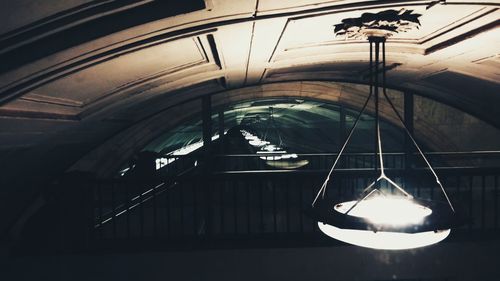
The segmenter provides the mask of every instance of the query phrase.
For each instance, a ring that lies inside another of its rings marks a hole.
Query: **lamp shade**
[[[346,243],[369,248],[391,250],[411,249],[435,244],[445,239],[451,232],[451,228],[463,224],[464,220],[463,216],[449,210],[445,202],[420,200],[401,197],[380,197],[359,201],[355,199],[334,204],[325,201],[320,201],[308,212],[318,223],[318,227],[322,232],[330,237]]]
[[[344,229],[320,222],[318,222],[319,229],[325,234],[340,241],[358,246],[376,249],[389,250],[400,250],[417,248],[435,244],[445,239],[450,234],[451,230],[449,229],[433,231],[427,231],[414,233],[392,232],[380,231],[376,232],[368,230],[348,229]]]

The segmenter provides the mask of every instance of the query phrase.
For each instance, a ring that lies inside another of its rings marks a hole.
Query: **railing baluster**
[[[354,196],[355,194],[355,189],[354,180],[353,178],[349,178],[348,182],[348,186],[350,186],[351,190],[351,195]]]
[[[297,185],[299,198],[299,202],[300,214],[299,218],[300,230],[301,233],[304,233],[304,222],[303,218],[304,214],[304,210],[303,193],[303,183],[301,180],[300,185]]]
[[[198,186],[198,182],[197,180],[193,180],[192,183],[192,191],[193,199],[192,197],[193,203],[193,232],[194,236],[198,236],[198,207],[197,196]]]
[[[180,227],[180,231],[179,235],[182,237],[183,237],[185,232],[184,229],[184,205],[185,207],[184,200],[184,194],[185,182],[183,181],[181,182],[180,182],[178,190],[179,190],[179,206],[180,216],[179,214],[180,220],[180,224],[179,229]]]
[[[469,217],[473,218],[472,217],[473,213],[473,182],[474,176],[469,176]],[[472,220],[474,221],[470,224],[469,225],[469,230],[472,229],[473,224],[475,223],[475,219]]]
[[[309,195],[308,202],[312,202],[314,199],[316,195],[316,192],[314,188],[311,187],[313,186],[309,186]],[[312,230],[313,232],[317,232],[319,231],[319,227],[318,229],[316,221],[312,220],[310,220],[312,225]],[[328,195],[324,196],[327,197],[328,197]]]
[[[112,217],[112,224],[113,238],[116,239],[117,237],[117,232],[116,213],[116,202],[115,186],[115,182],[113,181],[111,185],[111,199]]]
[[[486,180],[484,175],[482,175],[481,180],[482,178],[481,187],[481,228],[484,232],[485,226],[485,204],[486,206],[485,198]]]
[[[141,182],[135,182],[136,186],[137,184],[141,184],[141,187],[137,190],[139,190],[139,195],[138,202],[140,209],[140,237],[143,238],[144,238],[144,226],[145,216],[143,200],[143,196],[142,194],[144,190],[143,183]],[[136,189],[138,188],[133,188]]]
[[[286,224],[286,232],[289,233],[290,231],[290,208],[289,204],[290,198],[290,188],[291,182],[289,177],[286,178],[285,193],[285,206]]]
[[[224,181],[220,181],[222,182],[218,185],[217,185],[219,188],[219,208],[220,226],[220,233],[223,234],[225,229],[224,208],[224,195],[225,183]]]
[[[131,238],[131,234],[130,215],[131,212],[130,207],[131,196],[130,191],[130,183],[126,182],[125,183],[121,183],[125,186],[125,193],[126,198],[125,202],[126,218],[126,224],[127,230],[126,236],[127,234],[127,239],[129,239]]]
[[[498,183],[498,175],[495,175],[494,178],[494,228],[497,229],[498,229],[498,188],[499,190]]]
[[[417,196],[420,197],[421,195],[421,186],[420,177],[416,178],[415,177],[415,181],[417,192]]]
[[[272,194],[273,214],[273,229],[276,234],[277,231],[277,208],[276,203],[277,205],[276,198],[276,188],[278,183],[273,183],[271,186],[272,190]]]
[[[103,223],[103,200],[102,187],[102,183],[98,182],[96,186],[97,186],[98,201],[99,207],[99,219],[98,223],[99,233],[100,238],[102,241],[104,235],[102,221]]]
[[[265,228],[264,217],[264,196],[263,194],[264,184],[261,179],[259,186],[259,197],[260,221],[260,227],[259,232],[264,232]]]
[[[166,206],[165,205],[166,217],[166,223],[165,221],[167,228],[167,238],[170,239],[172,235],[172,231],[171,214],[171,209],[170,211],[171,206],[170,202],[171,200],[171,196],[172,192],[168,192],[165,196]],[[175,185],[172,187],[175,188]]]
[[[247,225],[247,233],[250,234],[251,232],[251,213],[250,194],[250,183],[254,182],[251,180],[250,180],[246,182],[246,201]]]
[[[153,237],[157,237],[158,236],[157,221],[157,205],[156,198],[157,186],[156,184],[153,188],[151,197],[152,195],[153,215]]]
[[[238,207],[237,202],[238,204],[237,195],[238,194],[237,192],[239,188],[240,182],[234,182],[232,188],[231,186],[233,193],[233,211],[234,229],[234,233],[237,234],[238,232],[238,221],[237,217],[238,211]]]
[[[430,199],[432,200],[434,199],[434,195],[435,185],[433,184],[431,185],[430,186]]]

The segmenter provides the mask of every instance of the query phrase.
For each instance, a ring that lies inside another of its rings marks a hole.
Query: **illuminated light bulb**
[[[278,148],[274,145],[271,144],[264,146],[263,149],[264,150],[271,152],[278,150]]]
[[[350,201],[337,204],[334,208],[335,211],[345,214],[350,209],[352,209],[347,215],[363,218],[374,224],[397,226],[402,226],[412,224],[419,224],[423,221],[425,217],[431,214],[432,210],[424,206],[417,204],[412,201],[402,198],[379,197],[361,201],[353,208],[351,208],[355,205],[357,201]]]

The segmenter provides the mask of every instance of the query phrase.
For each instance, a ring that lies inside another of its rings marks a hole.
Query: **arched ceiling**
[[[357,17],[366,12],[406,8],[421,14],[421,28],[396,35],[387,41],[388,81],[390,86],[399,90],[416,92],[459,108],[499,127],[500,54],[499,3],[495,1],[460,0],[450,1],[392,1],[312,0],[280,1],[268,0],[138,1],[89,0],[53,1],[2,1],[0,12],[4,22],[0,30],[0,135],[1,167],[9,175],[2,186],[16,186],[1,189],[0,198],[33,198],[36,189],[32,187],[60,172],[92,149],[121,132],[158,113],[168,114],[172,105],[203,95],[255,85],[287,81],[326,80],[367,83],[368,45],[365,40],[348,40],[334,36],[332,26],[349,17]],[[15,181],[27,171],[30,177],[19,182]]]
[[[398,89],[415,91],[452,104],[498,125],[495,103],[499,101],[498,92],[499,70],[499,3],[495,1],[450,1],[429,7],[430,1],[281,1],[187,1],[183,4],[155,4],[151,1],[58,1],[51,7],[25,0],[3,2],[8,9],[2,9],[8,23],[4,27],[0,57],[4,62],[0,76],[0,113],[4,124],[2,147],[32,145],[48,131],[57,131],[91,122],[126,122],[141,119],[128,111],[132,107],[152,100],[171,99],[169,92],[203,83],[207,93],[257,84],[289,80],[333,80],[365,83],[368,56],[366,40],[348,40],[334,36],[332,26],[345,18],[359,16],[364,12],[406,8],[421,14],[422,27],[390,38],[387,45],[390,85]],[[101,34],[92,23],[108,23],[113,19],[119,21],[109,34]],[[25,131],[19,131],[19,118],[29,119],[32,126]],[[164,10],[163,19],[160,13],[139,17],[154,8]],[[190,97],[176,96],[179,101]],[[59,24],[56,29],[48,27]]]

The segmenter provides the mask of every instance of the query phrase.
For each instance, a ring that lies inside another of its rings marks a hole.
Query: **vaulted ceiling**
[[[19,207],[12,213],[18,213],[39,193],[38,185],[68,168],[79,159],[125,133],[139,136],[144,128],[156,130],[144,125],[156,118],[171,119],[179,109],[176,105],[202,95],[235,91],[245,95],[245,87],[259,87],[263,84],[291,81],[323,81],[367,83],[368,45],[364,39],[349,39],[334,36],[333,26],[345,18],[358,17],[363,13],[405,8],[420,14],[421,28],[397,34],[387,40],[388,82],[390,87],[403,91],[410,91],[448,104],[478,117],[500,128],[500,84],[500,2],[474,0],[436,1],[268,0],[142,1],[136,0],[52,1],[2,0],[0,34],[0,104],[0,168],[7,174],[0,189],[0,198],[19,200]],[[21,177],[30,172],[30,178]]]

